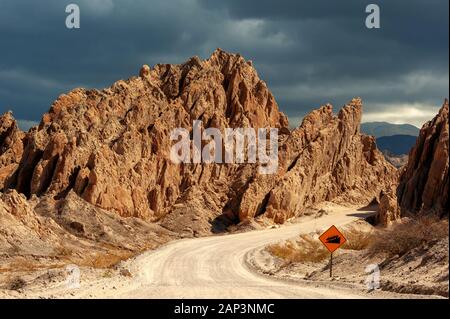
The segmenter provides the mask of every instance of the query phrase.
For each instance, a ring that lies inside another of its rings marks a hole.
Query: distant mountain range
[[[394,124],[386,122],[367,122],[361,124],[361,131],[366,134],[374,136],[377,138],[386,136],[403,135],[408,135],[417,137],[419,133],[419,129],[415,126],[408,124]]]
[[[407,163],[408,158],[407,155],[416,142],[417,137],[419,133],[419,128],[409,124],[394,124],[386,122],[368,122],[361,124],[361,131],[365,134],[375,136],[378,149],[382,151],[387,160],[396,167],[400,167]]]
[[[417,137],[409,135],[395,135],[391,136],[383,136],[376,139],[376,142],[379,149],[383,151],[387,151],[392,154],[397,155],[408,154],[411,148],[415,145]]]

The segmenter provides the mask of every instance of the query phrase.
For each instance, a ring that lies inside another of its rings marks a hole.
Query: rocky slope
[[[449,111],[448,100],[446,100],[439,112],[434,119],[426,123],[421,130],[415,146],[409,154],[408,164],[401,173],[399,185],[397,190],[398,202],[404,216],[410,213],[416,214],[425,213],[433,213],[439,216],[448,216],[450,208],[449,197]]]
[[[375,227],[362,220],[340,226],[339,227],[348,240],[341,248],[333,253],[333,269],[334,277],[332,282],[349,286],[356,290],[360,289],[369,290],[373,297],[374,289],[366,286],[375,278],[369,275],[376,265],[379,271],[379,286],[381,290],[407,294],[430,295],[448,297],[449,289],[448,281],[449,275],[449,256],[448,221],[425,217],[421,219],[405,220],[388,228],[381,228]],[[297,236],[285,241],[281,241],[265,247],[263,246],[250,251],[247,255],[249,265],[262,275],[291,282],[318,284],[322,282],[329,282],[329,253],[318,239],[321,231]]]
[[[99,268],[108,267],[141,251],[155,248],[178,236],[157,225],[149,223],[137,218],[122,218],[116,214],[101,209],[90,204],[78,197],[75,193],[71,192],[64,199],[58,200],[45,196],[41,198],[34,197],[28,201],[24,195],[14,190],[9,190],[0,195],[0,290],[4,281],[12,274],[18,274],[44,268],[60,267],[66,264],[74,263],[80,266],[87,266]]]
[[[236,54],[230,54],[218,49],[206,61],[195,57],[180,65],[157,65],[153,68],[143,66],[138,77],[114,83],[110,88],[99,90],[76,89],[59,97],[37,127],[23,137],[23,154],[18,141],[8,176],[4,180],[4,190],[13,189],[29,198],[34,196],[62,200],[71,194],[98,208],[113,212],[122,217],[135,217],[151,222],[156,222],[177,233],[189,236],[219,231],[228,224],[251,219],[260,216],[281,223],[291,217],[301,214],[306,207],[325,201],[366,204],[395,181],[395,169],[387,163],[377,149],[373,138],[360,134],[362,103],[360,99],[354,99],[334,116],[331,105],[326,105],[308,115],[297,130],[289,131],[287,118],[278,108],[276,101],[264,82],[260,80],[251,62]],[[170,132],[177,127],[187,128],[191,133],[193,120],[201,120],[205,127],[225,128],[250,127],[256,128],[271,127],[279,129],[279,170],[273,175],[260,175],[256,164],[174,164],[170,159]],[[1,125],[8,127],[6,116]]]

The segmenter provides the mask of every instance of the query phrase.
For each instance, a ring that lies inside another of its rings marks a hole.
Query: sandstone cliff
[[[450,210],[449,197],[449,107],[447,99],[439,112],[434,119],[424,124],[417,139],[416,144],[409,154],[408,164],[404,169],[401,174],[397,191],[398,201],[400,207],[403,215],[411,213],[415,214],[419,213],[433,213],[439,216],[448,215]]]
[[[153,68],[143,66],[138,77],[114,83],[110,88],[100,90],[76,89],[59,97],[42,119],[38,127],[23,138],[24,152],[18,147],[4,189],[12,188],[29,198],[33,196],[64,200],[69,194],[80,197],[91,204],[124,217],[135,217],[152,222],[159,222],[164,227],[189,236],[217,231],[228,224],[263,216],[279,223],[302,213],[305,208],[326,200],[347,203],[366,204],[395,181],[395,168],[386,162],[377,148],[373,138],[361,134],[359,130],[362,108],[361,99],[354,99],[334,116],[331,105],[326,105],[308,115],[297,130],[289,131],[287,117],[279,111],[276,100],[250,63],[238,54],[230,54],[218,49],[206,61],[195,57],[180,65],[157,65]],[[193,120],[201,120],[205,127],[225,128],[248,127],[260,128],[269,127],[279,128],[279,168],[274,175],[260,175],[257,164],[175,164],[170,161],[170,133],[174,128],[183,127],[192,132]]]

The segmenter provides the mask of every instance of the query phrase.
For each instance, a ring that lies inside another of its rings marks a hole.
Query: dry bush
[[[275,244],[268,246],[268,251],[273,255],[283,259],[289,262],[318,262],[328,258],[330,253],[328,251],[319,240],[314,238],[309,235],[301,235],[299,239],[296,244],[290,241],[283,243]]]
[[[82,266],[87,266],[95,268],[109,268],[117,264],[121,261],[125,260],[134,255],[130,252],[118,252],[112,253],[106,252],[108,253],[100,253],[85,257],[87,258],[82,262]]]
[[[405,222],[394,225],[390,228],[378,231],[377,235],[369,247],[369,253],[374,254],[385,253],[390,256],[400,255],[400,256],[415,248],[425,244],[429,244],[449,236],[448,220],[441,220],[434,216],[422,216],[415,219],[412,219]]]
[[[361,250],[365,249],[371,245],[374,241],[376,236],[373,232],[369,232],[359,231],[354,229],[350,229],[352,230],[343,231],[343,234],[347,240],[343,246],[342,244],[342,249],[353,250]]]
[[[70,256],[74,254],[74,250],[66,246],[62,245],[55,248],[53,254],[56,256],[61,257],[65,257]]]

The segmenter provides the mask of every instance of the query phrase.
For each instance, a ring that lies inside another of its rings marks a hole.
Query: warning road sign
[[[340,247],[346,242],[346,239],[340,231],[333,225],[319,237],[320,240],[331,253],[332,253]]]

